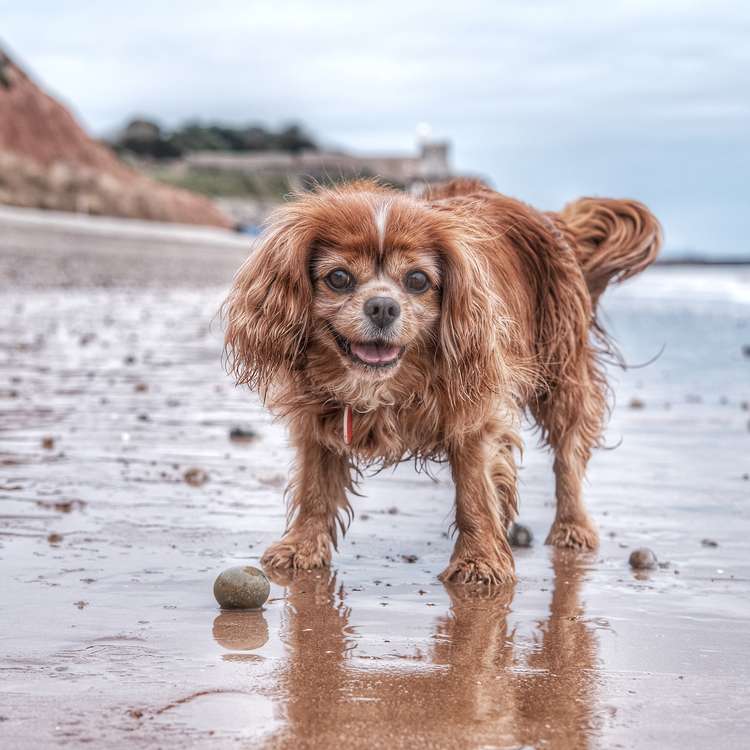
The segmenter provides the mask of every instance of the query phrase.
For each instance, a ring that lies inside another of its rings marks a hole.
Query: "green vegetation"
[[[218,123],[203,123],[199,121],[190,121],[173,130],[164,130],[155,122],[143,119],[136,119],[131,121],[110,145],[120,154],[160,160],[177,158],[187,152],[196,151],[232,151],[239,152],[276,150],[291,153],[298,153],[304,150],[317,150],[317,145],[311,136],[299,124],[289,124],[276,131],[259,125],[251,125],[234,127]]]
[[[6,89],[10,89],[11,81],[8,73],[10,66],[10,59],[0,50],[0,86]]]
[[[254,198],[265,200],[280,200],[292,190],[285,176],[251,174],[238,171],[211,169],[190,169],[176,171],[156,166],[146,170],[151,177],[161,182],[185,189],[211,197],[231,197]]]

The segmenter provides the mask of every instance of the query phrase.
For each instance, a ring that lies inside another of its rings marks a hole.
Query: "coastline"
[[[88,742],[144,748],[194,745],[279,747],[550,746],[565,748],[702,748],[717,741],[740,747],[749,733],[747,631],[750,621],[750,507],[749,360],[741,351],[750,341],[750,275],[730,268],[656,267],[604,296],[603,315],[629,361],[646,361],[666,342],[663,354],[647,368],[612,372],[616,398],[605,449],[593,458],[584,492],[603,540],[596,554],[559,553],[541,544],[553,517],[551,460],[528,430],[521,475],[521,517],[536,535],[532,548],[517,550],[518,585],[482,599],[468,598],[435,579],[450,555],[449,525],[453,490],[449,473],[437,467],[435,481],[405,465],[365,480],[354,503],[355,519],[329,571],[276,579],[263,612],[223,614],[212,599],[214,575],[230,565],[253,564],[284,526],[283,489],[292,455],[283,425],[273,422],[254,396],[234,386],[221,369],[221,334],[211,320],[250,242],[190,240],[159,234],[62,233],[54,222],[0,231],[0,283],[7,312],[0,327],[0,504],[0,563],[5,573],[0,738],[6,747],[43,748]],[[636,574],[626,565],[630,549],[653,548],[663,568]],[[242,444],[228,439],[235,425],[253,428],[258,439]],[[183,474],[194,466],[208,473],[204,486],[187,485]]]

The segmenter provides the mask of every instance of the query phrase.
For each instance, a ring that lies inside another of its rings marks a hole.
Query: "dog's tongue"
[[[400,351],[400,347],[373,343],[352,343],[351,350],[359,359],[369,364],[375,365],[388,363],[395,360],[398,356]]]

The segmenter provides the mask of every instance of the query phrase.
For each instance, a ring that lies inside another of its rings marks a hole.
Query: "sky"
[[[69,105],[93,134],[108,134],[134,115],[149,116],[169,127],[189,118],[274,124],[302,121],[322,143],[358,151],[413,152],[419,123],[428,123],[435,138],[450,139],[455,171],[487,177],[498,190],[551,210],[580,195],[638,198],[648,204],[664,223],[668,253],[750,257],[750,7],[746,0],[703,2],[656,0],[558,2],[489,0],[373,2],[206,0],[110,2],[0,1],[0,39],[43,85]]]

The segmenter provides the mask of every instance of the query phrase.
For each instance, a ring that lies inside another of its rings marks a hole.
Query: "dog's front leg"
[[[440,576],[443,582],[499,584],[515,581],[513,556],[506,537],[506,528],[515,512],[516,470],[509,442],[504,450],[498,451],[496,436],[485,431],[464,439],[461,444],[450,451],[450,459],[456,490],[456,526],[458,535],[449,566]]]
[[[336,544],[338,530],[344,531],[351,512],[345,491],[352,486],[348,459],[325,448],[312,437],[314,431],[299,424],[291,436],[297,452],[293,478],[288,489],[289,497],[289,517],[287,529],[282,539],[269,547],[264,554],[261,561],[264,566],[300,569],[309,569],[327,566],[331,559],[332,549]]]

